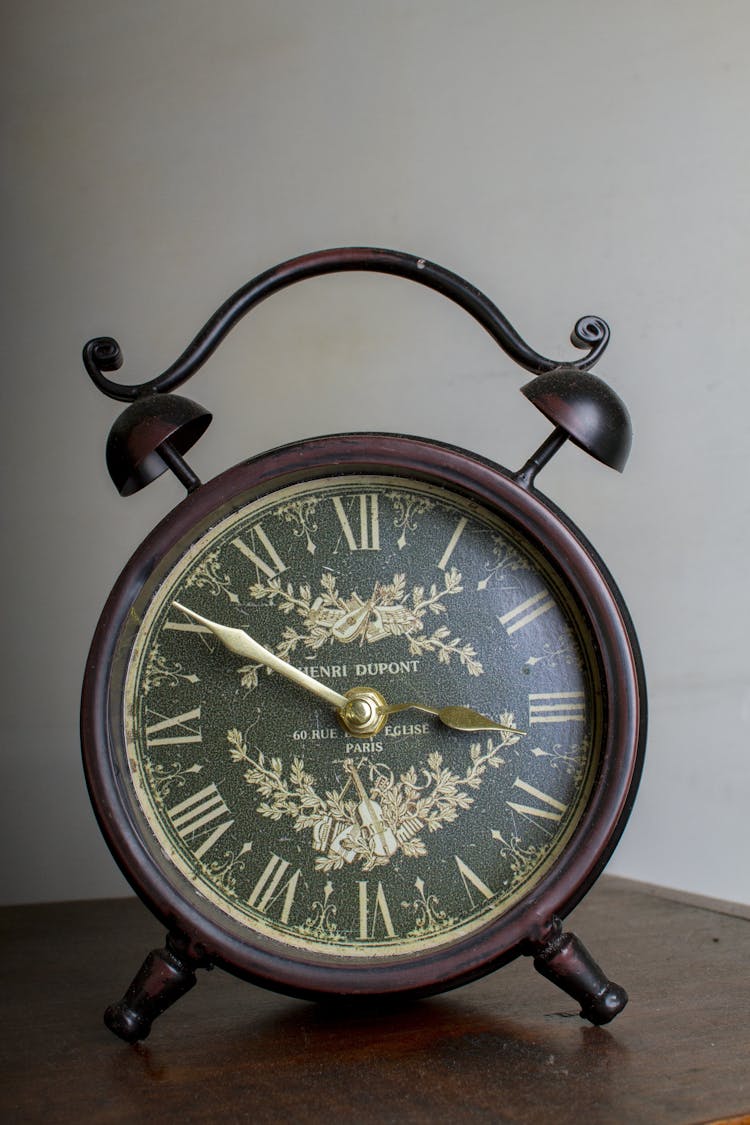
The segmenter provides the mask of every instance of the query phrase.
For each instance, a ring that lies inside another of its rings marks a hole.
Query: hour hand
[[[226,626],[208,619],[175,601],[173,606],[199,624],[210,630],[228,650],[235,655],[255,661],[268,667],[322,699],[338,709],[345,708],[348,702],[344,696],[291,665],[257,642],[242,629]]]
[[[392,706],[388,708],[390,714],[409,709],[416,709],[434,715],[445,725],[453,729],[464,732],[497,731],[519,735],[527,733],[498,722],[470,708],[462,706],[450,706],[439,709],[415,703],[406,703]]]

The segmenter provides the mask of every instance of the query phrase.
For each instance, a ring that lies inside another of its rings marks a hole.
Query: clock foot
[[[628,996],[623,988],[609,980],[583,944],[574,934],[563,932],[561,921],[555,918],[545,943],[535,943],[530,952],[534,957],[534,967],[547,979],[555,984],[581,1004],[581,1017],[596,1025],[602,1025],[611,1021],[627,1004]]]
[[[104,1015],[104,1023],[117,1036],[129,1043],[135,1043],[146,1038],[150,1032],[153,1021],[194,986],[197,979],[194,969],[211,967],[209,963],[187,954],[185,939],[177,935],[169,934],[164,948],[150,951],[121,1001],[109,1006]]]

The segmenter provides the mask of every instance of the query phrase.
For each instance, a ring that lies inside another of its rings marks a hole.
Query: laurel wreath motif
[[[433,583],[428,589],[417,584],[407,591],[405,574],[395,574],[391,583],[376,582],[369,597],[362,599],[356,591],[346,598],[339,593],[335,576],[326,571],[321,575],[319,592],[314,594],[311,586],[305,583],[295,587],[291,582],[284,585],[278,577],[254,584],[249,588],[252,599],[276,606],[284,615],[297,615],[302,621],[302,628],[287,626],[275,651],[284,659],[288,659],[300,645],[312,653],[331,642],[373,644],[387,637],[405,637],[411,657],[435,654],[439,663],[449,664],[454,656],[470,676],[480,676],[484,670],[473,645],[451,635],[449,627],[441,625],[428,634],[424,624],[429,615],[438,616],[447,612],[443,600],[463,592],[461,573],[454,567],[445,573],[442,590]],[[242,685],[249,691],[257,686],[261,665],[253,664],[239,668]]]
[[[252,753],[241,731],[234,729],[227,732],[231,761],[248,765],[243,778],[262,798],[256,810],[264,817],[276,821],[289,817],[296,832],[310,832],[312,845],[316,852],[315,869],[324,872],[341,869],[345,864],[358,863],[366,871],[388,863],[396,851],[406,856],[418,857],[428,854],[422,832],[435,832],[457,819],[461,811],[470,808],[489,768],[497,769],[506,764],[500,752],[517,741],[520,736],[501,731],[499,740],[488,739],[483,749],[480,742],[471,743],[464,773],[460,774],[445,766],[441,753],[429,753],[424,767],[412,766],[396,778],[388,766],[371,760],[364,799],[359,801],[349,781],[338,791],[318,792],[316,777],[306,770],[303,757],[294,756],[287,776],[281,757],[267,757],[260,751]],[[504,712],[499,721],[511,727],[515,721],[512,712]],[[392,842],[384,848],[385,838]],[[356,772],[352,761],[348,767]]]

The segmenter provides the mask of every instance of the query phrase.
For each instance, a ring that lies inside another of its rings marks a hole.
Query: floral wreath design
[[[287,775],[280,757],[267,758],[261,751],[251,751],[244,736],[237,728],[227,732],[231,761],[247,765],[243,779],[262,798],[256,811],[274,822],[289,817],[296,832],[310,832],[317,871],[326,872],[341,869],[346,864],[359,863],[365,872],[388,863],[397,852],[412,857],[428,855],[422,832],[436,832],[457,819],[461,811],[470,808],[489,768],[498,769],[506,763],[500,752],[518,741],[519,735],[501,731],[499,739],[472,743],[463,775],[445,766],[441,753],[429,753],[425,766],[411,766],[397,777],[387,765],[370,760],[366,785],[359,771],[364,769],[366,758],[357,765],[349,758],[343,763],[349,779],[339,791],[318,792],[316,778],[305,769],[304,758],[295,755]],[[512,712],[503,712],[500,722],[511,727],[515,721]]]
[[[433,583],[428,589],[417,584],[408,592],[405,574],[395,574],[391,583],[376,582],[370,595],[364,599],[355,591],[346,598],[339,593],[335,576],[327,571],[321,575],[319,593],[314,594],[310,584],[283,584],[278,577],[253,584],[249,592],[253,600],[275,606],[285,615],[295,614],[302,619],[303,627],[286,626],[275,652],[286,660],[300,645],[314,653],[331,642],[373,644],[387,637],[403,637],[407,639],[409,655],[416,657],[434,653],[439,663],[448,664],[454,656],[470,676],[480,676],[484,670],[473,645],[451,635],[449,627],[441,625],[428,634],[425,619],[430,615],[439,616],[447,611],[443,599],[463,593],[461,574],[455,567],[445,573],[442,590]],[[239,669],[243,686],[249,690],[257,686],[261,665],[248,665]]]

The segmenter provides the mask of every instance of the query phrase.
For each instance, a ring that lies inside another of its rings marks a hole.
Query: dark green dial
[[[137,797],[139,815],[158,852],[234,923],[302,950],[343,958],[386,958],[443,946],[499,917],[549,871],[581,817],[599,764],[601,686],[592,642],[575,601],[558,570],[495,512],[446,488],[394,476],[350,473],[293,484],[259,498],[239,499],[168,558],[142,596],[122,698],[127,764]],[[356,737],[342,722],[336,706],[256,660],[240,657],[188,612],[245,633],[290,665],[341,695],[354,688],[375,689],[391,708],[408,702],[434,709],[470,707],[506,730],[452,730],[435,715],[411,708],[393,712],[373,736]]]

